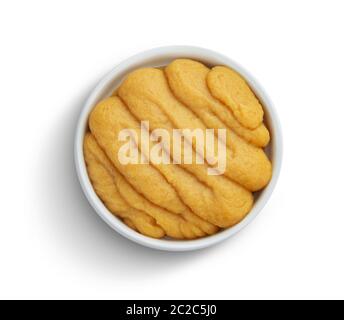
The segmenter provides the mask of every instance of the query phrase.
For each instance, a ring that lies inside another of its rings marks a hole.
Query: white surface
[[[83,107],[77,122],[74,150],[76,169],[79,180],[86,197],[99,216],[112,228],[125,237],[137,243],[151,248],[168,251],[189,251],[206,248],[216,244],[234,235],[248,225],[257,216],[267,203],[277,183],[281,168],[283,149],[281,126],[277,113],[270,99],[262,87],[250,73],[235,62],[223,55],[208,49],[190,46],[164,46],[141,52],[123,61],[104,76],[97,86],[92,90]],[[90,112],[98,102],[112,94],[126,75],[137,68],[166,66],[176,59],[185,57],[205,63],[210,66],[225,65],[239,72],[246,80],[259,98],[265,110],[265,121],[273,138],[268,149],[271,150],[268,154],[272,163],[272,177],[268,185],[260,192],[255,194],[255,202],[249,214],[238,224],[214,235],[199,239],[182,241],[169,239],[154,239],[143,235],[130,228],[106,208],[95,192],[88,176],[83,151],[85,132],[87,131]]]
[[[0,272],[0,298],[287,298],[344,298],[344,223],[343,184],[344,176],[343,125],[344,111],[343,88],[344,59],[343,28],[343,1],[211,1],[211,8],[206,1],[115,1],[13,1],[0,2],[0,44],[1,149]],[[192,253],[164,253],[142,248],[115,234],[92,210],[83,196],[75,175],[72,150],[75,125],[82,103],[101,76],[123,58],[149,48],[168,44],[187,44],[207,47],[223,53],[237,61],[254,74],[266,89],[277,108],[282,122],[285,146],[283,169],[278,185],[268,204],[254,222],[232,239],[212,248]]]

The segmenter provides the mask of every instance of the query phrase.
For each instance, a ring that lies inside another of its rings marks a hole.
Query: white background
[[[0,298],[146,298],[150,299],[217,298],[344,298],[344,142],[344,17],[343,1],[215,1],[148,1],[36,1],[13,1],[0,2],[0,132],[1,136],[0,179]],[[256,220],[237,236],[213,248],[191,253],[165,253],[143,248],[119,236],[101,221],[85,200],[75,175],[72,150],[76,120],[87,95],[103,75],[123,59],[140,51],[158,46],[176,44],[198,45],[221,52],[240,63],[260,81],[274,102],[282,122],[285,146],[284,160],[281,177],[272,198]]]

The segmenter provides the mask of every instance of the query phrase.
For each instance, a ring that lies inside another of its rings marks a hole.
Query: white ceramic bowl
[[[278,179],[282,160],[282,138],[280,124],[278,117],[272,103],[261,86],[248,72],[235,62],[223,55],[207,49],[187,46],[169,46],[154,49],[140,53],[124,61],[118,65],[104,77],[92,92],[86,102],[80,115],[75,136],[75,160],[77,173],[83,190],[88,200],[97,213],[106,223],[123,236],[137,243],[151,248],[169,251],[189,251],[208,247],[218,243],[234,235],[252,221],[262,209],[269,199]],[[272,161],[273,167],[272,178],[268,186],[257,194],[253,208],[245,218],[239,224],[208,237],[195,240],[185,240],[155,239],[142,235],[128,227],[108,210],[96,194],[88,177],[83,154],[83,139],[87,127],[88,117],[93,107],[103,98],[109,96],[129,72],[140,67],[153,67],[164,66],[177,58],[191,58],[204,63],[209,66],[224,65],[231,67],[242,75],[248,82],[263,105],[265,112],[265,122],[271,132],[271,141],[266,151]]]

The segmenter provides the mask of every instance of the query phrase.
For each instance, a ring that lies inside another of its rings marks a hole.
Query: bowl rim
[[[205,48],[192,46],[179,46],[169,46],[159,47],[141,52],[128,58],[120,63],[104,76],[92,91],[83,106],[77,124],[74,145],[74,157],[77,175],[83,191],[90,204],[100,217],[113,229],[126,238],[149,248],[167,251],[187,251],[196,250],[212,246],[236,234],[254,220],[259,213],[268,201],[276,185],[281,170],[283,151],[283,141],[280,121],[275,108],[271,100],[259,82],[245,69],[233,60],[222,54]],[[107,87],[112,82],[125,70],[132,67],[136,68],[148,61],[148,60],[157,59],[164,56],[169,56],[174,59],[178,57],[192,58],[200,61],[215,60],[219,62],[218,64],[226,65],[237,71],[246,79],[261,101],[264,107],[265,111],[270,117],[270,132],[273,131],[272,138],[270,144],[273,151],[273,162],[272,177],[269,183],[263,190],[251,210],[243,220],[236,225],[213,235],[201,239],[185,240],[155,239],[141,234],[130,228],[108,210],[96,194],[89,179],[87,172],[83,154],[83,141],[88,120],[89,114],[94,106],[99,100],[100,96],[104,96]]]

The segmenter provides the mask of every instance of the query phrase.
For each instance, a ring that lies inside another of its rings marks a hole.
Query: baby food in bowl
[[[161,68],[148,67],[138,68],[125,75],[124,79],[112,94],[95,105],[89,116],[88,127],[83,143],[83,153],[89,178],[96,193],[108,210],[136,232],[151,238],[189,240],[207,237],[238,224],[249,214],[254,204],[254,194],[267,186],[272,176],[272,164],[264,150],[270,142],[270,133],[264,122],[264,109],[261,102],[242,75],[230,67],[219,65],[210,67],[193,59],[176,59]]]

